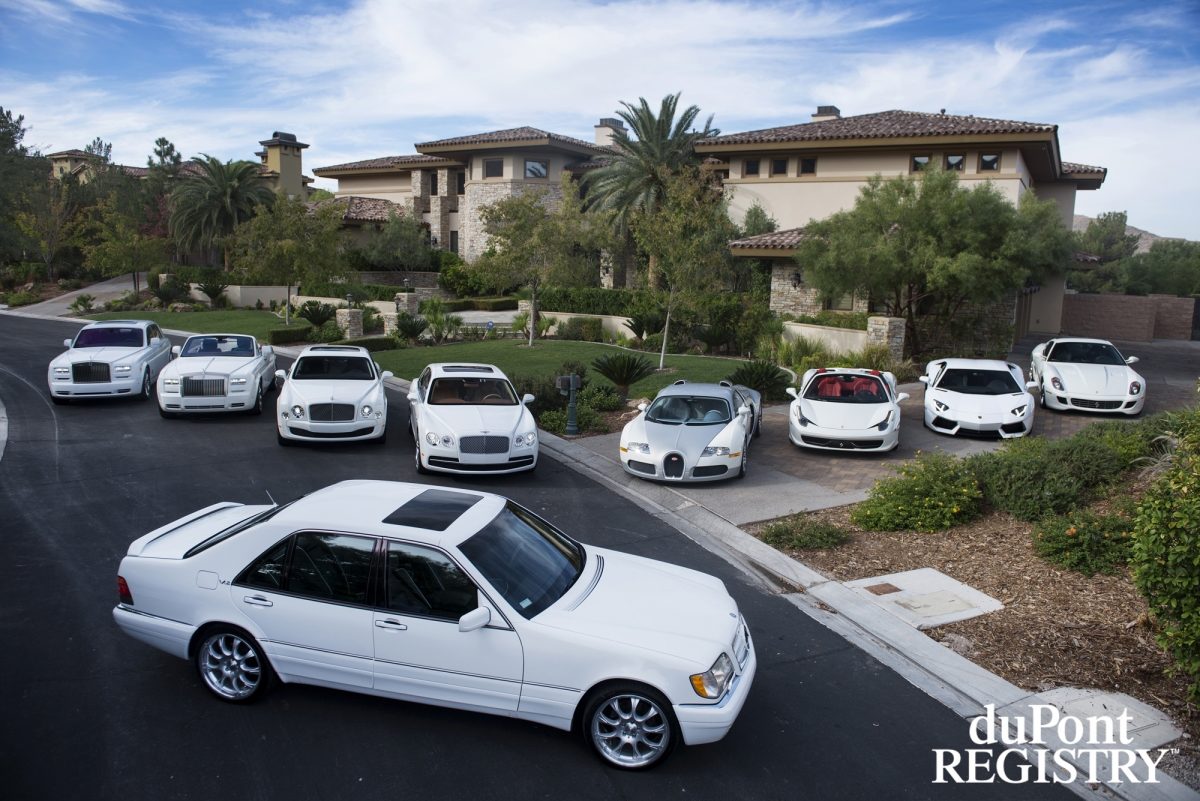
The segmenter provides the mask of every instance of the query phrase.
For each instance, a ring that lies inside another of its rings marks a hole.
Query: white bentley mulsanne
[[[323,686],[390,698],[503,715],[579,732],[600,758],[615,767],[637,769],[657,764],[678,744],[715,743],[731,729],[749,694],[758,663],[747,625],[720,579],[693,570],[580,543],[528,510],[497,494],[382,481],[344,481],[279,507],[218,503],[160,527],[133,542],[119,567],[114,621],[131,637],[193,663],[204,687],[222,701],[245,702],[259,698],[274,680]]]
[[[391,372],[381,371],[364,347],[338,345],[315,345],[304,348],[289,371],[276,371],[275,376],[282,382],[277,401],[277,435],[279,443],[286,446],[298,441],[315,442],[342,442],[368,440],[383,444],[386,440],[388,406],[383,382],[392,376]]]
[[[62,341],[68,350],[53,359],[48,368],[48,381],[51,399],[58,404],[81,398],[115,396],[137,397],[145,401],[152,396],[155,379],[171,358],[170,345],[156,323],[144,320],[111,320],[92,323],[83,327],[73,338]]]
[[[1040,402],[1043,407],[1058,410],[1070,409],[1138,415],[1144,407],[1146,395],[1146,380],[1129,366],[1139,360],[1134,356],[1126,358],[1109,341],[1083,338],[1059,338],[1037,345],[1031,353],[1030,379],[1040,386]]]
[[[511,473],[535,469],[538,456],[537,424],[526,405],[535,399],[529,394],[519,398],[507,376],[494,365],[467,363],[437,363],[429,365],[412,383],[408,397],[410,405],[410,430],[415,442],[415,466],[418,473],[426,473],[432,470],[450,473]]]
[[[160,414],[167,419],[182,413],[240,411],[262,414],[265,394],[274,386],[275,355],[271,345],[260,346],[253,336],[237,334],[203,334],[189,337],[182,346],[176,346],[170,351],[178,357],[160,371],[157,388]]]

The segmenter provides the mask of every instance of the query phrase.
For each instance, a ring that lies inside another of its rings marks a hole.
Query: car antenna
[[[273,506],[278,506],[277,502],[274,499],[271,495],[269,491],[264,489],[264,491],[267,495],[268,498]]]

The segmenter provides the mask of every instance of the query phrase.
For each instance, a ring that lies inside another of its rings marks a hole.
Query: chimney
[[[293,133],[275,131],[270,139],[259,141],[264,149],[257,154],[266,168],[278,174],[276,189],[281,190],[289,197],[305,197],[302,167],[302,150],[310,146],[298,141]]]
[[[812,122],[818,122],[835,119],[840,119],[841,115],[838,107],[831,105],[818,106],[816,113],[812,115]]]
[[[625,132],[626,128],[623,122],[617,118],[601,118],[596,126],[594,126],[595,136],[595,144],[598,146],[612,146],[614,135],[617,131]]]

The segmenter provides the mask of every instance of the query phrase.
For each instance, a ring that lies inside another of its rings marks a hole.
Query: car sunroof
[[[483,366],[457,365],[450,365],[442,367],[443,373],[462,372],[492,373],[493,369],[489,367]]]
[[[382,521],[394,525],[400,525],[434,531],[444,531],[465,512],[481,500],[481,496],[459,492],[436,489],[429,489],[416,496],[398,508]]]

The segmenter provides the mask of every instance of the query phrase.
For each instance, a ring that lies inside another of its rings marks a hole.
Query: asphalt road
[[[279,686],[261,702],[240,708],[211,699],[190,665],[125,637],[111,621],[117,565],[130,540],[176,517],[219,500],[262,503],[268,491],[279,503],[346,477],[415,480],[403,398],[393,395],[388,445],[279,448],[271,416],[162,420],[151,403],[123,400],[52,406],[45,385],[45,367],[77,325],[0,315],[0,391],[9,419],[9,440],[0,465],[0,559],[9,566],[0,587],[0,697],[5,721],[0,739],[0,794],[7,799],[289,799],[613,799],[1070,798],[1068,790],[1046,785],[933,785],[934,748],[971,748],[965,722],[877,662],[644,511],[543,456],[536,475],[497,479],[428,479],[428,483],[468,485],[513,496],[585,541],[704,570],[724,578],[751,625],[760,661],[756,684],[732,734],[718,744],[677,750],[667,764],[637,775],[605,767],[575,736],[523,722],[301,686]]]

